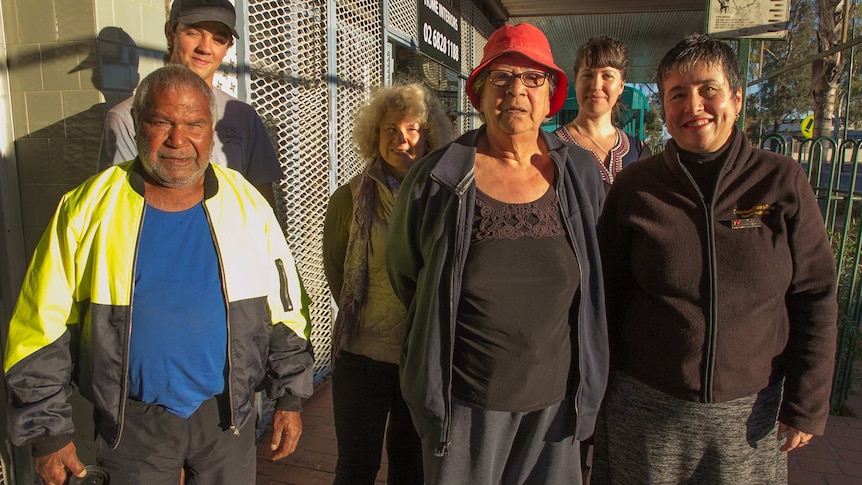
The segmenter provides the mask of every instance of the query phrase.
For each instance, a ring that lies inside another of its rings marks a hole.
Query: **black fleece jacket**
[[[407,333],[403,344],[400,372],[401,388],[420,436],[427,439],[439,439],[438,454],[444,454],[449,444],[453,339],[464,265],[470,242],[470,229],[475,201],[474,160],[478,141],[484,131],[484,127],[466,133],[453,142],[427,156],[412,167],[401,187],[392,213],[387,241],[387,265],[393,289],[407,309]],[[565,143],[542,130],[541,135],[557,170],[555,186],[566,231],[582,272],[580,291],[573,302],[570,322],[577,330],[578,360],[580,378],[575,396],[577,426],[575,437],[583,441],[593,433],[596,415],[606,386],[608,370],[607,340],[604,301],[596,225],[605,195],[602,181],[595,164],[583,149]]]
[[[621,172],[610,191],[599,226],[606,288],[612,366],[669,395],[693,402],[722,402],[753,394],[784,378],[784,395],[778,420],[806,432],[822,435],[828,414],[837,332],[836,268],[818,204],[801,166],[787,157],[751,147],[745,136],[735,130],[731,147],[719,172],[713,196],[706,201],[678,158],[675,142],[669,141],[664,151]]]

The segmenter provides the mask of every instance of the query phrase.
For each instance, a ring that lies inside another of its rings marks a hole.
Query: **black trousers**
[[[423,475],[421,443],[415,430],[406,404],[401,396],[397,365],[373,360],[367,357],[341,351],[335,365],[332,388],[335,425],[338,444],[338,458],[334,485],[373,485],[380,466],[384,436],[386,434],[386,447],[388,458],[388,473],[387,484],[392,485],[423,484]]]
[[[451,411],[450,444],[447,455],[440,457],[434,454],[439,445],[439,438],[433,437],[424,441],[426,481],[428,485],[472,484],[517,485],[581,485],[579,442],[574,439],[576,420],[574,402],[572,396],[543,409],[530,412],[512,412],[485,410],[453,397]]]
[[[185,469],[185,485],[231,485],[255,483],[256,473],[255,420],[253,416],[237,436],[228,428],[229,410],[226,397],[218,396],[206,401],[187,419],[176,416],[160,406],[127,400],[121,439],[118,447],[112,451],[110,444],[100,437],[96,439],[97,463],[108,470],[111,476],[111,484],[124,485],[175,485],[180,483],[181,469]]]

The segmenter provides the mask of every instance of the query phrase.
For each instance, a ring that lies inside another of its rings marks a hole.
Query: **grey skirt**
[[[611,378],[596,429],[591,484],[785,484],[787,480],[786,453],[781,452],[776,430],[782,385],[776,384],[754,395],[722,403],[697,403],[674,398],[621,373],[615,373]]]

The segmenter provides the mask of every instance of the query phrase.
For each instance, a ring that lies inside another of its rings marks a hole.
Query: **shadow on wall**
[[[25,246],[29,259],[61,196],[97,171],[98,153],[105,116],[108,109],[131,95],[139,80],[139,53],[135,42],[122,28],[106,26],[92,42],[81,42],[73,46],[66,44],[42,44],[28,50],[21,50],[20,54],[9,60],[10,74],[14,80],[16,73],[39,73],[46,79],[39,85],[26,74],[20,76],[20,83],[13,88],[13,109],[16,114],[15,146],[18,168]],[[83,74],[90,70],[89,83]]]
[[[139,50],[133,39],[122,28],[106,27],[94,38],[71,42],[50,42],[15,45],[8,58],[19,191],[24,235],[25,257],[29,260],[62,195],[96,172],[99,148],[105,115],[109,108],[131,95],[139,80]],[[76,392],[71,399],[76,430],[75,439],[80,458],[93,464],[95,453],[93,441],[92,406]],[[4,459],[12,458],[17,479],[31,484],[35,479],[26,451],[11,453],[10,444],[4,440],[0,444]],[[5,333],[5,321],[0,328]],[[0,427],[5,436],[5,426]]]

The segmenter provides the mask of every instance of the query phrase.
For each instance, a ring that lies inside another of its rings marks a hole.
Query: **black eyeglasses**
[[[506,87],[512,84],[516,78],[520,78],[523,85],[529,88],[541,87],[550,74],[546,72],[534,71],[527,71],[516,74],[514,72],[503,70],[490,70],[488,80],[494,85],[500,87]]]

